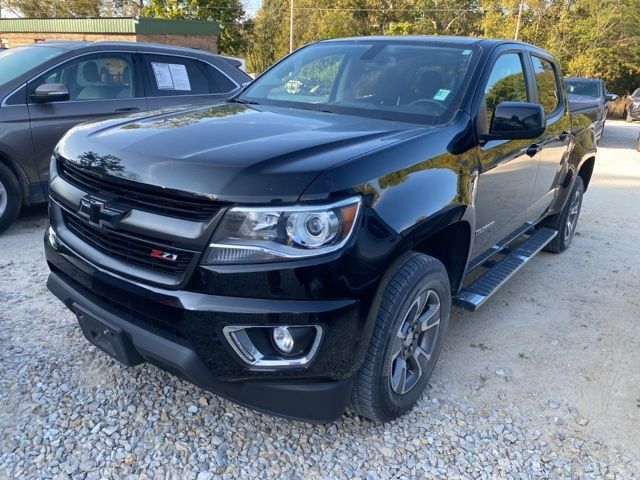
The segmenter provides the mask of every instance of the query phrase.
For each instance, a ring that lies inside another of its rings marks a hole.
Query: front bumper
[[[77,313],[79,309],[121,331],[126,338],[130,357],[147,361],[214,393],[251,408],[280,416],[315,422],[327,422],[339,419],[349,400],[353,378],[364,357],[370,333],[365,327],[366,315],[357,300],[298,301],[223,297],[186,291],[166,290],[137,283],[103,270],[80,257],[61,242],[55,248],[45,239],[46,257],[51,270],[47,286],[68,308]],[[279,325],[285,323],[290,325],[321,324],[324,332],[318,352],[311,363],[303,367],[266,371],[253,369],[242,361],[223,336],[222,329],[229,324]]]

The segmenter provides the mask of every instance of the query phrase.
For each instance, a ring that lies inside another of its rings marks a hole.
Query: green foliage
[[[160,18],[181,19],[193,19],[206,20],[218,23],[223,27],[218,40],[218,49],[220,53],[232,55],[241,55],[247,50],[247,37],[245,33],[245,25],[242,21],[245,13],[240,0],[150,0],[145,6],[142,12],[143,16]]]
[[[622,94],[632,90],[640,84],[640,0],[524,0],[518,38],[546,49],[555,55],[566,75],[603,77],[611,91]],[[466,35],[505,38],[515,38],[520,0],[295,0],[294,25],[294,41],[296,47],[321,39],[348,36],[395,34]],[[255,18],[248,54],[249,70],[260,72],[288,52],[289,32],[289,0],[265,0]]]

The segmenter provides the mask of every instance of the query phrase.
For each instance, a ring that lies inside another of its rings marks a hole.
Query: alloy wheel
[[[569,242],[574,234],[577,226],[578,219],[580,212],[582,197],[581,193],[578,189],[572,198],[567,219],[565,226],[564,234],[565,244]]]
[[[7,207],[8,200],[8,196],[7,191],[4,185],[0,179],[0,218],[4,214]]]
[[[397,394],[404,395],[414,387],[422,377],[433,355],[441,319],[441,303],[438,294],[433,290],[425,290],[418,294],[412,303],[396,334],[391,357],[390,380],[392,390]]]

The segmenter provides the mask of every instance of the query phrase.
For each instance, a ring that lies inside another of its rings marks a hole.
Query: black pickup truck
[[[420,397],[437,360],[453,304],[474,311],[539,251],[563,252],[571,243],[595,161],[596,145],[590,119],[570,116],[561,74],[551,55],[531,45],[509,41],[447,37],[375,37],[328,40],[305,46],[276,64],[230,101],[186,110],[170,109],[77,126],[60,141],[51,162],[50,226],[44,239],[50,273],[48,288],[76,314],[87,340],[129,366],[147,361],[218,394],[263,412],[310,421],[334,421],[350,401],[359,413],[374,420],[390,420],[409,410]]]

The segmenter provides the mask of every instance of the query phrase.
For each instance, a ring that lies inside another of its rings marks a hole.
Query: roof
[[[319,42],[346,41],[364,42],[371,41],[420,42],[431,43],[440,43],[465,46],[464,45],[472,46],[477,45],[488,47],[493,47],[504,44],[515,44],[540,50],[539,47],[521,41],[510,39],[472,37],[460,36],[421,35],[387,35],[383,36],[374,36],[348,37],[322,40]]]
[[[183,20],[150,18],[142,17],[138,18],[128,17],[112,18],[106,17],[104,18],[22,18],[0,19],[0,33],[82,33],[149,34],[179,34],[202,35],[219,35],[220,27],[217,23],[201,20]]]

